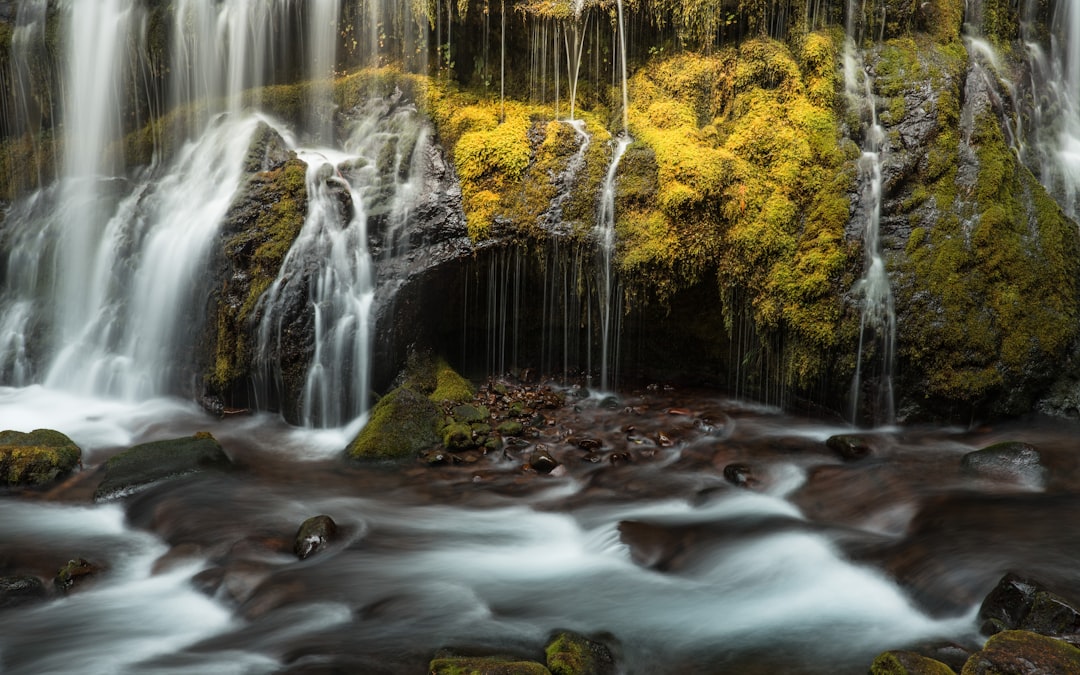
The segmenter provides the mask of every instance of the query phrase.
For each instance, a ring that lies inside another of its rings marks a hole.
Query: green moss
[[[551,675],[546,667],[536,662],[515,659],[508,657],[439,657],[430,662],[428,668],[429,675]]]
[[[683,55],[642,68],[632,81],[631,129],[633,137],[652,151],[652,159],[628,152],[626,173],[634,187],[620,194],[618,229],[621,271],[632,287],[639,283],[661,299],[700,280],[707,270],[717,269],[722,297],[743,297],[764,346],[784,342],[782,359],[793,366],[787,372],[792,383],[805,384],[820,375],[842,332],[840,294],[849,279],[850,252],[843,239],[853,174],[843,168],[847,157],[840,145],[840,126],[833,109],[838,85],[836,34],[823,32],[805,37],[798,61],[782,43],[757,38],[711,56]],[[742,307],[725,307],[730,326]],[[653,165],[655,188],[645,178]],[[649,201],[639,197],[656,191]]]
[[[615,672],[614,661],[610,652],[605,646],[578,634],[567,631],[563,631],[554,635],[545,650],[547,668],[554,675],[602,675]]]
[[[956,675],[954,671],[947,665],[939,661],[912,652],[896,651],[887,651],[878,656],[870,666],[870,675]]]
[[[462,450],[470,448],[474,445],[473,441],[472,428],[467,424],[458,422],[454,422],[445,426],[442,430],[442,439],[443,444],[447,449],[454,450]]]
[[[405,387],[398,387],[379,400],[371,411],[369,420],[355,439],[351,442],[346,451],[350,458],[360,460],[383,459],[398,459],[412,457],[421,451],[439,444],[441,439],[437,432],[441,416],[439,410],[430,399]]]
[[[436,384],[435,389],[428,397],[436,403],[451,402],[464,402],[472,399],[475,394],[475,389],[470,382],[453,370],[445,360],[439,358],[436,363]]]
[[[59,432],[51,430],[40,429],[27,433],[7,430],[0,432],[0,479],[10,485],[29,485],[36,486],[50,483],[60,476],[71,472],[80,464],[81,450],[70,438]]]

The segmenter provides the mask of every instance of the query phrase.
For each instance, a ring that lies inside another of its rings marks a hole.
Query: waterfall
[[[356,111],[343,149],[299,149],[298,154],[307,164],[308,211],[301,232],[289,251],[274,282],[259,301],[261,316],[257,332],[256,365],[261,373],[257,388],[262,399],[271,399],[271,391],[285,387],[280,358],[283,338],[292,328],[296,298],[301,297],[313,316],[311,332],[311,356],[300,392],[299,421],[310,427],[342,427],[361,417],[368,407],[371,351],[371,319],[375,290],[369,228],[378,223],[389,255],[400,242],[411,208],[419,197],[423,179],[423,158],[430,134],[415,108],[392,101],[372,100],[365,110]]]
[[[866,384],[873,384],[871,410],[865,411],[874,424],[889,424],[895,421],[895,406],[893,390],[893,369],[896,335],[896,322],[893,297],[880,241],[880,220],[883,194],[882,165],[886,147],[884,130],[878,121],[872,79],[866,70],[862,51],[858,45],[854,19],[857,6],[850,7],[844,54],[845,84],[850,104],[861,110],[864,121],[862,154],[858,161],[859,174],[862,185],[860,212],[865,220],[863,233],[864,265],[863,277],[855,284],[854,293],[859,300],[861,313],[856,368],[851,387],[851,419],[858,423]]]
[[[1028,112],[1031,120],[1021,157],[1071,218],[1080,217],[1080,0],[1063,0],[1054,4],[1054,12],[1050,21],[1049,46],[1040,43],[1042,28],[1032,20],[1021,21],[1021,34],[1027,53],[1027,80],[1022,85],[1030,95]],[[1024,13],[1029,17],[1036,16],[1033,4]]]
[[[340,0],[316,0],[308,3],[311,11],[308,30],[308,60],[312,90],[312,99],[308,107],[308,129],[319,144],[327,145],[333,142],[333,79],[337,48],[338,19],[340,12]]]
[[[618,331],[615,324],[620,314],[621,294],[617,289],[614,278],[613,259],[615,248],[615,180],[618,166],[632,139],[624,135],[617,139],[611,162],[608,168],[602,188],[597,221],[599,233],[599,249],[601,256],[601,271],[602,283],[600,289],[601,333],[601,352],[600,389],[607,391],[614,387],[614,376],[609,372],[615,369],[618,362]]]

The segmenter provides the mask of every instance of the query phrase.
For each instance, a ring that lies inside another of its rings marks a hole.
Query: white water
[[[883,194],[882,166],[886,143],[884,130],[878,121],[872,79],[865,68],[862,50],[858,46],[854,20],[850,17],[844,53],[845,82],[849,103],[857,109],[864,121],[862,154],[858,162],[860,180],[864,186],[861,196],[861,211],[865,219],[863,232],[864,268],[863,275],[853,290],[860,303],[860,330],[855,372],[851,387],[851,418],[854,423],[859,423],[864,401],[864,379],[868,374],[874,377],[875,386],[867,417],[875,424],[892,424],[896,418],[893,385],[893,364],[895,355],[896,323],[893,297],[880,241],[880,222]],[[854,16],[855,7],[849,7],[849,15]],[[873,361],[869,361],[863,355],[873,354]]]
[[[312,100],[308,105],[308,128],[319,145],[329,145],[333,143],[333,79],[337,56],[338,18],[340,14],[340,0],[315,0],[308,3],[310,14],[308,34],[308,50],[309,78],[312,88]]]
[[[602,282],[600,303],[601,319],[601,364],[600,388],[605,391],[611,390],[615,383],[611,371],[615,370],[618,359],[618,331],[615,325],[620,311],[614,275],[614,257],[616,242],[615,222],[616,218],[615,209],[616,177],[618,166],[626,149],[633,140],[623,134],[617,139],[610,164],[602,187],[597,221],[599,228],[599,247],[601,255],[601,267]]]

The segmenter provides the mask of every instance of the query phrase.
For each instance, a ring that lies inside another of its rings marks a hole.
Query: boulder
[[[866,438],[856,435],[843,434],[829,437],[826,441],[827,447],[836,453],[846,461],[853,461],[869,456],[872,452],[872,447]]]
[[[1037,486],[1043,483],[1045,476],[1045,471],[1039,451],[1028,443],[1009,441],[994,444],[982,449],[965,454],[960,462],[965,471],[981,476],[994,479],[1015,480]]]
[[[10,576],[0,577],[0,609],[19,606],[47,597],[47,590],[44,583],[36,576],[24,575],[20,576]]]
[[[330,516],[320,515],[309,518],[302,523],[295,536],[293,550],[296,556],[302,560],[319,551],[323,550],[336,537],[338,530],[336,523]]]
[[[983,633],[989,635],[1005,630],[1018,628],[1028,613],[1040,588],[1037,582],[1019,576],[1013,573],[1007,573],[986,597],[980,607],[978,618],[981,623]]]
[[[379,400],[372,410],[369,421],[347,448],[347,457],[359,460],[382,459],[397,459],[415,456],[421,452],[439,444],[441,440],[437,432],[441,416],[437,406],[428,398],[402,385]]]
[[[614,657],[606,645],[570,631],[560,631],[553,635],[545,649],[547,669],[554,675],[613,675],[616,671]]]
[[[1051,636],[1060,636],[1075,635],[1080,632],[1080,612],[1067,600],[1049,591],[1041,590],[1035,594],[1032,604],[1026,615],[1020,623],[1019,628]]]
[[[85,579],[94,575],[101,571],[101,567],[82,558],[77,558],[68,561],[68,563],[60,569],[54,579],[54,584],[57,590],[65,593],[71,590],[77,585],[84,583]]]
[[[232,466],[231,461],[215,438],[210,433],[200,432],[190,437],[157,441],[137,445],[110,458],[105,465],[105,474],[94,495],[95,500],[110,499],[132,493],[160,481],[207,470],[228,468]]]
[[[47,484],[72,471],[80,465],[81,449],[69,438],[58,431],[39,429],[28,433],[7,430],[0,432],[0,481],[9,485],[34,486]]]
[[[540,473],[547,474],[552,472],[560,464],[546,449],[538,448],[531,453],[529,463],[533,469]]]
[[[961,671],[961,675],[1037,675],[1045,673],[1059,675],[1080,675],[1080,649],[1061,640],[1027,631],[1015,630],[1006,630],[991,637],[980,651],[971,656]]]
[[[871,665],[870,675],[955,675],[955,671],[947,665],[941,662],[914,652],[897,650],[890,650],[879,655]]]

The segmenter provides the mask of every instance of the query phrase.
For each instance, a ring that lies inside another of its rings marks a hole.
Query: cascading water
[[[367,110],[358,112],[342,151],[325,148],[300,150],[299,155],[309,166],[307,174],[308,210],[303,228],[284,261],[277,278],[261,299],[256,361],[264,379],[258,386],[264,398],[282,385],[280,354],[283,335],[288,329],[291,302],[300,293],[313,313],[312,354],[300,396],[299,420],[307,427],[341,427],[360,418],[368,407],[370,370],[371,313],[375,292],[369,241],[369,221],[378,218],[392,247],[423,183],[423,164],[417,159],[425,150],[429,134],[414,107],[373,100]]]
[[[1029,80],[1024,84],[1031,94],[1030,137],[1023,158],[1070,217],[1080,217],[1080,3],[1076,0],[1063,0],[1054,4],[1054,11],[1050,26],[1050,42],[1048,52],[1038,40],[1040,27],[1033,21],[1021,21],[1021,32],[1027,51]],[[1026,13],[1031,17],[1037,13],[1031,7]]]
[[[309,20],[308,39],[310,78],[312,85],[312,99],[308,107],[308,129],[319,144],[328,145],[333,142],[333,79],[336,54],[340,0],[317,0],[309,4],[311,15]]]
[[[849,15],[844,55],[845,81],[849,104],[860,110],[863,120],[863,151],[858,163],[862,188],[860,212],[865,220],[863,233],[864,273],[854,290],[861,304],[860,330],[855,374],[851,386],[851,419],[857,423],[862,415],[860,411],[866,396],[863,390],[865,383],[873,384],[870,409],[864,412],[874,424],[891,424],[896,419],[892,379],[896,334],[896,322],[893,298],[880,240],[880,224],[883,182],[882,177],[883,154],[886,150],[884,130],[878,121],[871,77],[865,68],[863,54],[859,47],[855,21],[857,6],[852,3],[847,10]]]
[[[613,260],[615,249],[615,182],[618,166],[631,140],[628,136],[622,135],[617,139],[611,161],[602,187],[598,217],[599,239],[599,249],[601,260],[602,284],[600,288],[601,332],[601,351],[600,388],[605,391],[615,387],[613,372],[618,361],[618,331],[616,323],[620,314],[621,296],[614,278]]]

